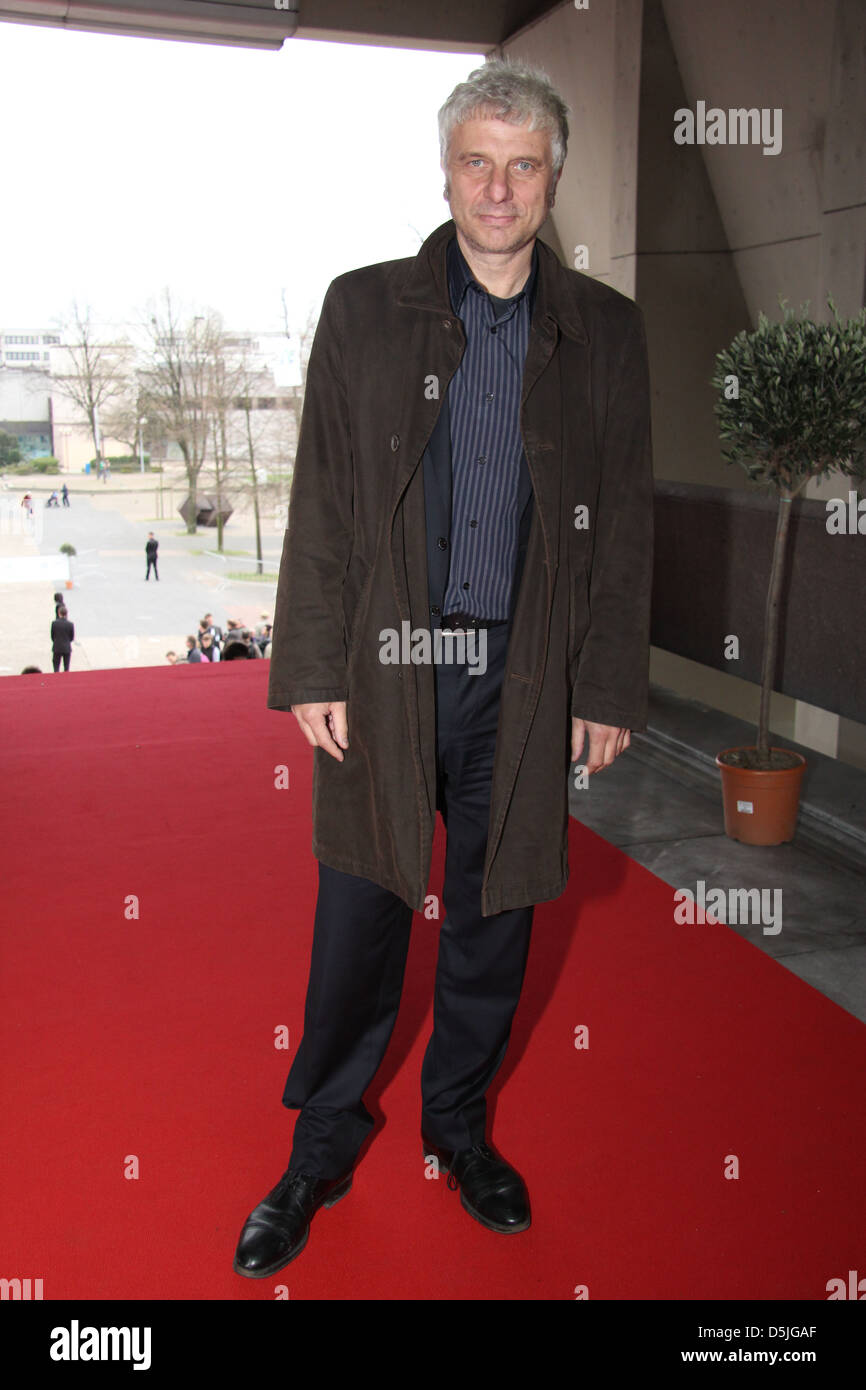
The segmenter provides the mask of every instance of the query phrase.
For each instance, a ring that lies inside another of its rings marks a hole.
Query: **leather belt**
[[[454,613],[442,616],[441,625],[444,630],[457,631],[484,629],[505,625],[508,619],[494,620],[483,618],[477,618],[467,614],[459,613]]]

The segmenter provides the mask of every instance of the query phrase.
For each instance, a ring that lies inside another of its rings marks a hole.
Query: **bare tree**
[[[220,396],[219,425],[223,463],[222,476],[230,488],[234,499],[242,499],[252,508],[256,538],[256,571],[263,574],[262,526],[261,519],[263,492],[261,471],[273,462],[279,448],[277,421],[277,401],[272,373],[258,358],[251,339],[230,339],[226,340],[221,376],[223,386]]]
[[[293,423],[294,444],[297,442],[304,397],[308,362],[319,316],[312,309],[308,315],[304,328],[298,336],[299,354],[300,385],[287,388],[284,393],[285,407],[289,410]],[[284,330],[284,334],[287,340],[291,340],[292,336],[289,326],[285,289],[281,294]]]
[[[90,309],[83,316],[75,302],[71,325],[64,325],[64,337],[75,339],[63,345],[69,360],[69,371],[51,374],[54,389],[74,403],[86,417],[93,441],[95,457],[100,462],[103,457],[103,451],[100,413],[126,389],[128,374],[127,360],[130,348],[128,343],[103,343],[97,341],[90,320]]]
[[[183,322],[166,289],[158,311],[150,316],[148,331],[150,342],[148,360],[140,372],[142,414],[156,423],[164,437],[177,443],[184,461],[191,504],[187,532],[196,533],[196,501],[199,475],[204,463],[212,420],[213,367],[223,336],[221,317],[212,310]]]
[[[233,341],[223,335],[215,346],[212,360],[209,399],[212,416],[214,487],[217,499],[217,550],[222,552],[224,534],[223,507],[233,496],[232,484],[234,480],[234,432],[232,424],[238,396],[245,390],[245,365],[243,360],[238,360]]]
[[[112,402],[104,417],[104,425],[108,435],[126,445],[130,456],[134,458],[138,455],[140,438],[139,431],[141,422],[145,418],[145,400],[137,375],[128,381],[126,388],[120,396]],[[151,441],[156,436],[155,422],[146,421],[148,428],[144,433]]]

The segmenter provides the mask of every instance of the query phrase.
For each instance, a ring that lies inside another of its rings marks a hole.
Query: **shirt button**
[[[392,451],[395,452],[398,450],[400,441],[399,439],[399,435],[393,434],[390,440],[390,446]]]
[[[439,606],[435,605],[431,607],[431,614],[435,615],[439,615],[441,611]]]
[[[464,590],[468,590],[470,586],[469,582],[465,582],[461,585]]]
[[[498,330],[497,326],[493,325],[490,330],[491,334],[496,334]]]
[[[487,392],[485,396],[485,402],[489,403],[493,402],[494,398],[494,394],[491,392]]]
[[[477,520],[471,520],[469,524],[470,524],[470,527],[475,528],[478,524]]]
[[[476,461],[478,465],[482,465],[486,464],[486,457],[482,456],[478,457]]]
[[[447,539],[442,536],[438,536],[437,541],[438,547],[442,550],[446,549],[448,544]]]

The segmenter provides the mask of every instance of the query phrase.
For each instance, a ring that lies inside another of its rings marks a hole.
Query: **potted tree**
[[[832,322],[818,323],[782,305],[783,321],[773,324],[761,313],[756,330],[738,334],[727,349],[717,355],[712,384],[719,392],[715,410],[725,461],[740,465],[754,484],[774,490],[778,498],[778,513],[765,612],[761,690],[756,745],[723,750],[715,758],[721,772],[726,835],[757,846],[793,840],[805,759],[797,752],[769,745],[770,700],[778,650],[779,606],[785,575],[792,501],[812,478],[822,478],[834,470],[861,479],[866,471],[866,308],[854,319],[842,322],[831,299]]]
[[[65,582],[65,589],[71,589],[74,587],[71,575],[72,571],[71,562],[71,557],[77,553],[76,548],[70,543],[64,543],[59,547],[60,553],[66,554],[69,558],[69,576]]]

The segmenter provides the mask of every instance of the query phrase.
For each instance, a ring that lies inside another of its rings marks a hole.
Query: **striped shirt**
[[[534,246],[530,274],[522,291],[508,300],[494,298],[476,282],[454,237],[447,250],[448,283],[453,311],[462,319],[467,342],[462,361],[449,386],[452,470],[452,513],[450,570],[443,611],[490,619],[508,619],[518,534],[518,484],[523,448],[520,427],[522,381],[537,274],[537,251]]]

